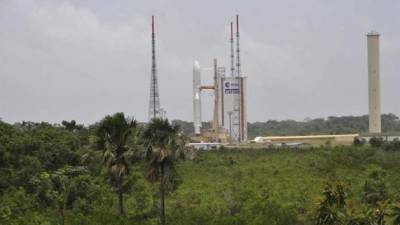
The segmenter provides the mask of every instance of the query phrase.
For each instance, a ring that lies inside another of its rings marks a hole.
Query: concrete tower
[[[374,134],[381,134],[381,120],[380,97],[380,72],[379,63],[380,65],[379,58],[379,33],[375,32],[370,32],[367,34],[368,56],[368,82],[369,104],[369,133]]]
[[[193,67],[193,115],[194,131],[195,135],[200,135],[201,133],[202,122],[201,113],[201,79],[200,66],[198,62],[199,61],[195,61]]]

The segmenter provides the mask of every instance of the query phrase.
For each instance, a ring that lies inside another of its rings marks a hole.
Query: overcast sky
[[[147,120],[151,63],[150,19],[152,14],[156,16],[157,59],[161,104],[170,119],[192,120],[192,66],[194,60],[198,60],[203,68],[211,67],[214,56],[224,66],[229,66],[229,23],[237,12],[241,15],[241,29],[242,71],[248,78],[248,118],[249,122],[260,121],[290,119],[302,120],[307,117],[319,117],[368,114],[366,33],[372,29],[381,33],[381,64],[382,112],[400,114],[400,0],[306,0],[256,1],[228,0],[224,1],[206,0],[192,1],[182,0],[134,1],[87,0],[0,0],[0,118],[8,122],[27,120],[57,122],[74,119],[81,123],[92,123],[111,113],[121,111],[142,121]],[[204,94],[203,108],[204,120],[211,119],[211,94]],[[203,75],[204,83],[211,80],[212,73],[205,69]]]

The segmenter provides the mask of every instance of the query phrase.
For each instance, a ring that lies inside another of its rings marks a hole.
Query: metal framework
[[[150,89],[149,110],[149,120],[153,119],[154,118],[159,118],[163,115],[160,114],[165,114],[165,111],[161,112],[160,105],[160,99],[158,85],[157,71],[156,64],[155,45],[155,41],[154,20],[154,16],[152,16],[152,59]]]
[[[231,134],[231,138],[233,142],[241,142],[241,122],[240,118],[241,110],[241,101],[240,94],[242,91],[239,85],[240,85],[241,68],[240,67],[240,56],[239,39],[240,35],[239,34],[239,17],[240,16],[236,15],[236,66],[236,76],[235,82],[237,86],[238,88],[239,86],[239,93],[234,95],[234,103],[232,117]],[[231,33],[231,39],[233,39],[233,35]],[[231,40],[231,42],[231,47],[233,44]],[[233,54],[231,52],[231,58]]]
[[[231,56],[230,54],[231,62],[231,69],[230,67],[231,73],[232,78],[235,74],[234,56],[234,46],[233,29],[233,24],[231,21],[230,26],[231,31],[230,36],[230,44]]]

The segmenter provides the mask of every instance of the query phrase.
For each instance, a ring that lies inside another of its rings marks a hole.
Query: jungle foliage
[[[90,126],[82,126],[73,121],[57,124],[25,122],[14,124],[0,122],[0,224],[86,224],[90,225],[139,224],[209,225],[258,225],[265,224],[280,225],[315,224],[319,225],[332,224],[355,225],[359,224],[400,225],[400,149],[398,143],[383,143],[376,147],[366,144],[351,146],[322,147],[304,150],[284,149],[224,149],[219,151],[195,152],[195,157],[187,157],[188,150],[184,148],[185,138],[177,127],[166,121],[155,121],[150,124],[140,124],[118,113]]]

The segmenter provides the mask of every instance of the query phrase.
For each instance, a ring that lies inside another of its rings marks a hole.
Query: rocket
[[[201,89],[200,91],[201,83],[201,79],[200,66],[198,61],[195,61],[193,67],[193,115],[194,131],[195,135],[200,135],[201,133],[202,122],[201,113]]]

